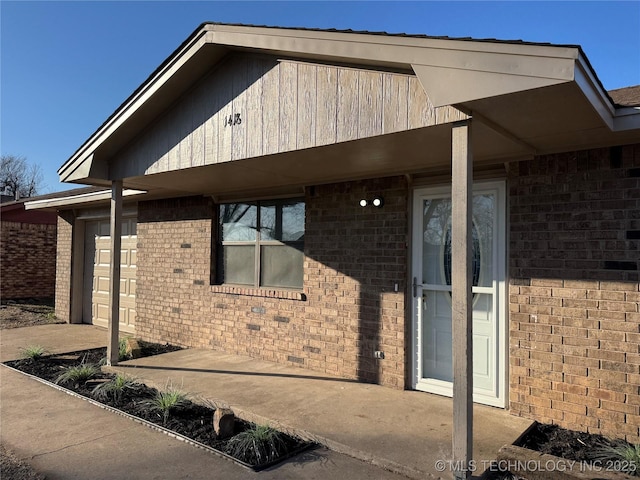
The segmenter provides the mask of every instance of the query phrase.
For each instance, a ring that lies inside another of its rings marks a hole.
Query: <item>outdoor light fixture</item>
[[[362,207],[366,207],[369,205],[371,205],[377,208],[379,208],[383,206],[384,202],[383,198],[380,196],[376,196],[370,201],[366,199],[361,199],[358,204]]]

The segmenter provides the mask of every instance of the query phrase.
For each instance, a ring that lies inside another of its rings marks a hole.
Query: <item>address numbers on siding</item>
[[[224,121],[224,125],[225,127],[230,126],[232,127],[236,125],[240,125],[242,122],[241,114],[239,113],[235,113],[228,116],[229,117],[225,116]]]

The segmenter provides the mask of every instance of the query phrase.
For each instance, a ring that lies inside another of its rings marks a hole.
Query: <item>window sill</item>
[[[224,285],[211,285],[211,292],[247,296],[284,299],[290,300],[305,301],[307,296],[300,290],[273,289],[265,288],[256,288],[244,286]]]

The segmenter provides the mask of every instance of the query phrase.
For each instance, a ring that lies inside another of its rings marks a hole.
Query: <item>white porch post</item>
[[[120,293],[121,240],[122,222],[122,196],[123,184],[122,180],[116,180],[112,182],[110,225],[110,249],[111,253],[110,260],[109,308],[108,327],[107,362],[108,365],[117,365],[119,358],[119,315]]]
[[[473,362],[472,339],[472,269],[471,256],[472,234],[472,175],[471,119],[455,123],[452,129],[452,305],[453,365],[453,461],[458,470],[453,473],[456,479],[470,479],[469,463],[472,459],[473,435]]]

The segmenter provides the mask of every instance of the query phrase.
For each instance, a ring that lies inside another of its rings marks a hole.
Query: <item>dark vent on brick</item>
[[[628,170],[628,176],[631,177],[640,177],[640,168],[633,168]]]
[[[227,304],[221,303],[216,303],[215,306],[215,308],[223,309],[227,308],[226,305]]]
[[[193,281],[194,285],[204,285],[204,280],[195,280]]]
[[[632,240],[639,239],[640,239],[640,230],[627,230],[626,233],[626,239]]]
[[[266,309],[262,307],[252,307],[251,310],[252,313],[261,314],[261,315],[266,313]]]
[[[277,322],[284,323],[289,323],[290,320],[289,317],[278,316],[274,316],[274,320]]]
[[[302,358],[289,355],[287,358],[290,362],[298,363],[302,364],[304,363],[304,359]]]
[[[620,146],[615,146],[610,148],[610,162],[611,168],[621,168],[622,166],[622,147]]]
[[[305,351],[317,354],[319,354],[321,350],[320,348],[309,346],[304,346],[303,349]]]
[[[174,268],[173,273],[184,273],[184,270],[180,268]]]
[[[172,307],[172,313],[181,313],[181,309],[178,307]]]
[[[191,248],[191,244],[189,243],[182,243],[180,247],[181,248]]]
[[[638,266],[636,262],[626,261],[604,261],[604,269],[615,270],[627,270],[631,271],[634,270],[638,270]]]
[[[260,327],[259,325],[251,324],[247,324],[247,329],[255,331],[260,331]]]

